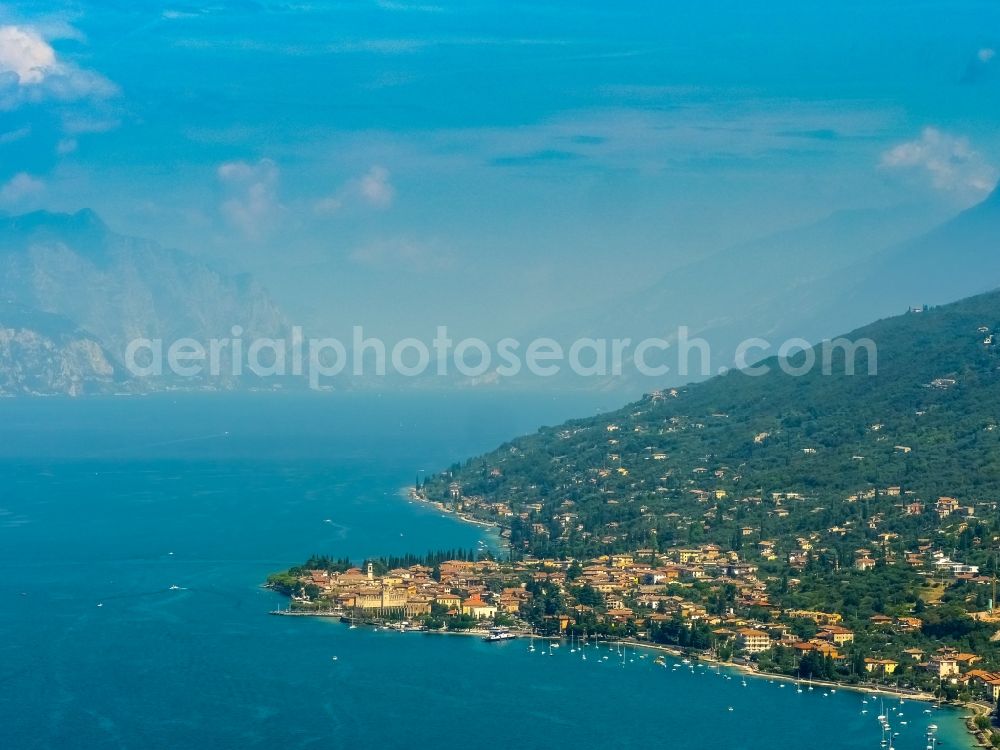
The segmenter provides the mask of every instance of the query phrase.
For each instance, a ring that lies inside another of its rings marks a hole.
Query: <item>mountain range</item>
[[[673,372],[655,381],[628,370],[597,385],[629,394],[684,384],[731,366],[739,342],[761,336],[776,346],[788,338],[803,338],[812,342],[916,306],[941,304],[1000,286],[1000,189],[979,204],[935,226],[935,215],[918,207],[838,212],[816,223],[737,245],[646,282],[637,278],[634,292],[615,303],[586,308],[540,325],[533,335],[555,336],[565,342],[584,337],[662,337],[674,344],[680,325],[709,342],[712,352],[711,370],[700,377]],[[260,283],[247,275],[224,274],[192,255],[112,231],[93,211],[83,210],[70,214],[39,212],[0,219],[0,395],[147,391],[168,388],[232,388],[258,384],[245,376],[210,379],[133,378],[124,366],[125,348],[135,338],[210,340],[229,337],[233,326],[241,326],[245,338],[287,338],[290,323]],[[427,383],[419,379],[392,387]],[[223,354],[223,373],[231,369]],[[594,387],[594,378],[581,385]]]
[[[83,210],[73,214],[38,212],[0,220],[0,394],[78,394],[118,391],[144,391],[176,387],[234,388],[240,383],[234,376],[184,382],[167,377],[137,380],[124,368],[127,343],[137,338],[161,339],[168,343],[184,337],[202,341],[230,337],[233,325],[242,326],[245,337],[284,337],[290,329],[283,315],[262,287],[247,275],[225,275],[187,253],[164,248],[151,241],[124,236],[111,231],[93,211]],[[224,359],[222,374],[233,370]]]
[[[565,332],[566,337],[660,337],[675,344],[679,326],[712,345],[711,371],[698,378],[684,376],[675,370],[656,383],[633,372],[603,386],[637,392],[664,385],[679,385],[734,365],[734,354],[740,342],[756,336],[768,340],[774,348],[760,356],[772,355],[783,340],[802,337],[811,343],[923,304],[939,305],[1000,287],[1000,188],[982,202],[935,226],[919,207],[838,212],[819,222],[740,244],[666,274],[651,283],[642,285],[616,304],[578,311],[571,319],[554,321],[550,327]]]

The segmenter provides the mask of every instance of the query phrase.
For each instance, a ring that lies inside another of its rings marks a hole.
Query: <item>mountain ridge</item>
[[[698,384],[655,392],[614,412],[569,422],[518,438],[435,477],[422,490],[430,500],[453,503],[452,483],[459,485],[464,513],[505,525],[514,549],[535,555],[594,554],[679,543],[691,536],[726,543],[741,523],[755,524],[762,537],[794,538],[796,533],[821,532],[860,518],[859,494],[898,486],[900,495],[928,505],[946,494],[995,510],[1000,476],[1000,425],[985,406],[1000,398],[1000,355],[994,337],[1000,328],[1000,292],[995,291],[953,304],[878,321],[846,335],[853,340],[871,339],[877,347],[877,375],[843,375],[846,360],[842,351],[833,352],[830,376],[817,367],[799,378],[784,374],[776,357],[761,361],[771,371],[760,378],[734,371]],[[890,518],[883,529],[898,534],[932,533],[937,528],[932,515],[910,520],[891,510],[878,506]],[[856,526],[845,537],[828,540],[846,548],[872,542],[865,530]],[[806,498],[775,517],[774,494]],[[867,373],[868,350],[858,349],[856,373]],[[497,516],[497,507],[510,508],[512,521]],[[802,365],[807,355],[802,353],[785,364]]]
[[[248,274],[226,275],[181,250],[165,248],[150,240],[115,234],[92,209],[84,209],[70,214],[41,211],[0,219],[0,323],[10,336],[26,335],[33,341],[47,341],[43,349],[58,360],[57,350],[71,340],[66,329],[55,340],[22,323],[27,313],[34,314],[36,322],[50,316],[67,321],[76,334],[74,346],[98,347],[102,361],[95,370],[72,368],[68,360],[62,364],[78,378],[70,389],[64,379],[53,380],[48,390],[41,379],[23,393],[82,393],[122,388],[139,392],[167,387],[240,387],[236,376],[193,382],[168,377],[138,380],[123,373],[127,343],[138,338],[162,339],[167,343],[186,337],[201,341],[230,337],[233,325],[239,325],[248,337],[285,338],[291,327],[265,289]],[[0,359],[0,375],[8,373],[6,392],[19,392],[14,383],[24,382],[31,363],[15,361],[13,350]],[[36,365],[49,372],[59,368],[36,359]],[[110,379],[102,374],[109,366],[122,377]],[[223,373],[231,371],[228,360],[223,363]],[[12,324],[16,317],[23,325]]]
[[[944,303],[981,293],[1000,285],[1000,187],[980,203],[943,220],[926,213],[922,207],[837,212],[816,223],[787,230],[736,245],[675,270],[598,311],[578,311],[566,321],[553,323],[580,336],[661,337],[676,345],[678,326],[686,326],[690,335],[708,340],[712,351],[711,373],[733,365],[738,345],[750,337],[767,339],[774,347],[790,338],[803,338],[813,343],[873,321],[899,314],[911,306]],[[602,387],[641,392],[655,386],[652,380],[629,370],[624,378],[600,383]],[[675,372],[665,384],[681,386],[686,380]]]

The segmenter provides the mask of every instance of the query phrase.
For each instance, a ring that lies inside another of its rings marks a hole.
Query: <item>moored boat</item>
[[[515,639],[517,635],[503,628],[492,628],[483,640],[487,642],[496,642]]]

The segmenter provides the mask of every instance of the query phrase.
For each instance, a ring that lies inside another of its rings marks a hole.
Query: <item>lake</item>
[[[398,491],[420,472],[439,470],[524,431],[619,405],[600,394],[566,396],[468,393],[447,394],[195,395],[83,400],[5,400],[0,410],[0,748],[405,748],[463,744],[537,748],[732,748],[780,750],[807,747],[878,748],[877,710],[864,714],[858,693],[803,692],[763,679],[730,678],[701,667],[662,668],[631,650],[624,660],[613,650],[529,649],[525,640],[489,645],[474,637],[351,630],[333,621],[268,616],[284,599],[259,587],[266,575],[318,553],[356,557],[477,546],[487,532],[406,500]],[[924,705],[894,702],[899,750],[923,748]],[[932,714],[947,747],[968,744],[956,713],[942,710]]]

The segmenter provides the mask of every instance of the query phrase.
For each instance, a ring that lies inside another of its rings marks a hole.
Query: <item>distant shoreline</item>
[[[494,530],[496,539],[497,548],[510,550],[509,542],[503,539],[500,533],[504,528],[501,524],[476,518],[468,514],[449,509],[443,502],[429,500],[411,485],[405,485],[399,489],[399,495],[410,501],[430,508],[450,517],[456,518],[463,522],[483,528]]]

